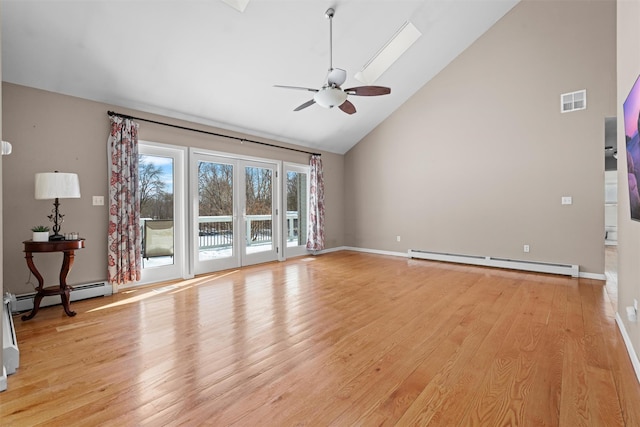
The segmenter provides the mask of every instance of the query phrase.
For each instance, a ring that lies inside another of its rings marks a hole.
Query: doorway
[[[605,242],[605,264],[606,290],[615,310],[617,310],[617,260],[618,198],[618,164],[617,141],[617,117],[607,117],[605,120],[605,139],[604,144],[605,160],[604,197],[605,195],[604,216],[604,222],[605,228],[604,232]]]

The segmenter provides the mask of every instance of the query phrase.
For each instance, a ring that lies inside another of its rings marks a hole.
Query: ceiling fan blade
[[[350,95],[365,96],[374,96],[390,94],[391,89],[387,87],[377,86],[361,86],[359,87],[355,87],[344,90]]]
[[[328,76],[327,81],[329,86],[335,86],[340,87],[346,80],[347,74],[345,70],[336,68],[330,70]]]
[[[274,85],[274,87],[280,88],[293,89],[298,90],[302,90],[314,92],[318,92],[318,89],[315,89],[303,87],[294,86],[278,85]]]
[[[342,111],[350,115],[355,113],[356,112],[356,108],[355,107],[350,101],[346,100],[338,107],[342,110]]]
[[[299,111],[312,105],[316,102],[314,101],[316,100],[312,99],[308,101],[295,108],[294,111]]]

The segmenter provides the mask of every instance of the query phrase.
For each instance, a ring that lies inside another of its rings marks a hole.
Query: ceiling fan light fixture
[[[316,92],[313,98],[316,103],[321,106],[325,108],[332,108],[340,105],[346,101],[348,95],[343,90],[339,88],[329,87],[325,87]]]
[[[356,73],[354,77],[358,80],[366,84],[372,84],[405,53],[422,34],[411,22],[406,21],[396,33],[391,38],[365,65],[362,70]]]
[[[329,71],[327,77],[327,82],[319,89],[291,86],[275,85],[278,87],[310,91],[315,93],[312,99],[303,103],[294,109],[294,111],[299,111],[312,105],[316,104],[329,109],[337,106],[342,111],[350,115],[356,113],[356,107],[347,99],[349,95],[360,96],[373,96],[386,95],[390,93],[391,89],[387,87],[379,86],[362,86],[345,89],[340,88],[346,80],[347,74],[345,70],[333,67],[332,56],[333,37],[332,36],[332,20],[336,10],[329,8],[325,14],[329,21]]]

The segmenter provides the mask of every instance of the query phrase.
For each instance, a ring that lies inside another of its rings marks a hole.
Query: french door
[[[185,241],[184,234],[186,212],[185,203],[185,168],[186,148],[149,143],[140,141],[139,146],[139,185],[140,189],[142,249],[142,276],[139,284],[151,283],[166,280],[186,277],[188,271],[185,254]]]
[[[280,257],[280,222],[278,218],[278,163],[273,162],[226,157],[192,150],[191,162],[192,238],[194,273],[198,274],[276,260]]]
[[[308,216],[309,174],[309,166],[289,163],[284,163],[283,183],[284,205],[286,215],[282,215],[284,240],[283,245],[284,253],[285,257],[299,256],[307,253],[306,245],[307,239]]]

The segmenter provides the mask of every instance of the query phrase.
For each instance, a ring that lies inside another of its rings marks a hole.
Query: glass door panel
[[[140,220],[142,231],[142,246],[143,268],[149,268],[174,264],[174,242],[173,213],[174,209],[173,194],[173,180],[174,163],[172,158],[160,156],[140,154],[139,159]]]
[[[274,219],[276,215],[276,207],[274,193],[274,182],[276,174],[275,165],[244,161],[244,200],[243,223],[244,238],[243,265],[271,261],[277,259],[277,235],[273,227],[278,223]]]
[[[195,226],[195,247],[196,274],[211,271],[238,266],[237,257],[235,208],[235,162],[224,159],[217,159],[209,157],[196,159],[197,183],[197,210]]]
[[[279,225],[277,220],[276,209],[278,196],[275,191],[277,175],[277,164],[230,158],[204,152],[192,152],[192,194],[194,265],[194,274],[200,274],[257,263],[270,261],[278,259]]]
[[[245,198],[246,202],[245,221],[246,230],[245,237],[246,253],[255,253],[273,250],[272,232],[273,218],[272,212],[273,210],[272,193],[272,171],[271,169],[248,166],[245,169]]]
[[[286,243],[285,254],[287,257],[292,256],[301,255],[306,253],[308,206],[308,193],[309,175],[308,166],[285,164],[285,173],[286,177],[285,188],[285,198],[286,216],[283,228]]]
[[[145,283],[183,277],[185,273],[183,250],[184,246],[182,228],[183,208],[183,172],[184,150],[155,145],[148,143],[139,143],[139,163],[138,168],[139,176],[140,222],[142,240],[142,279],[140,283]]]

